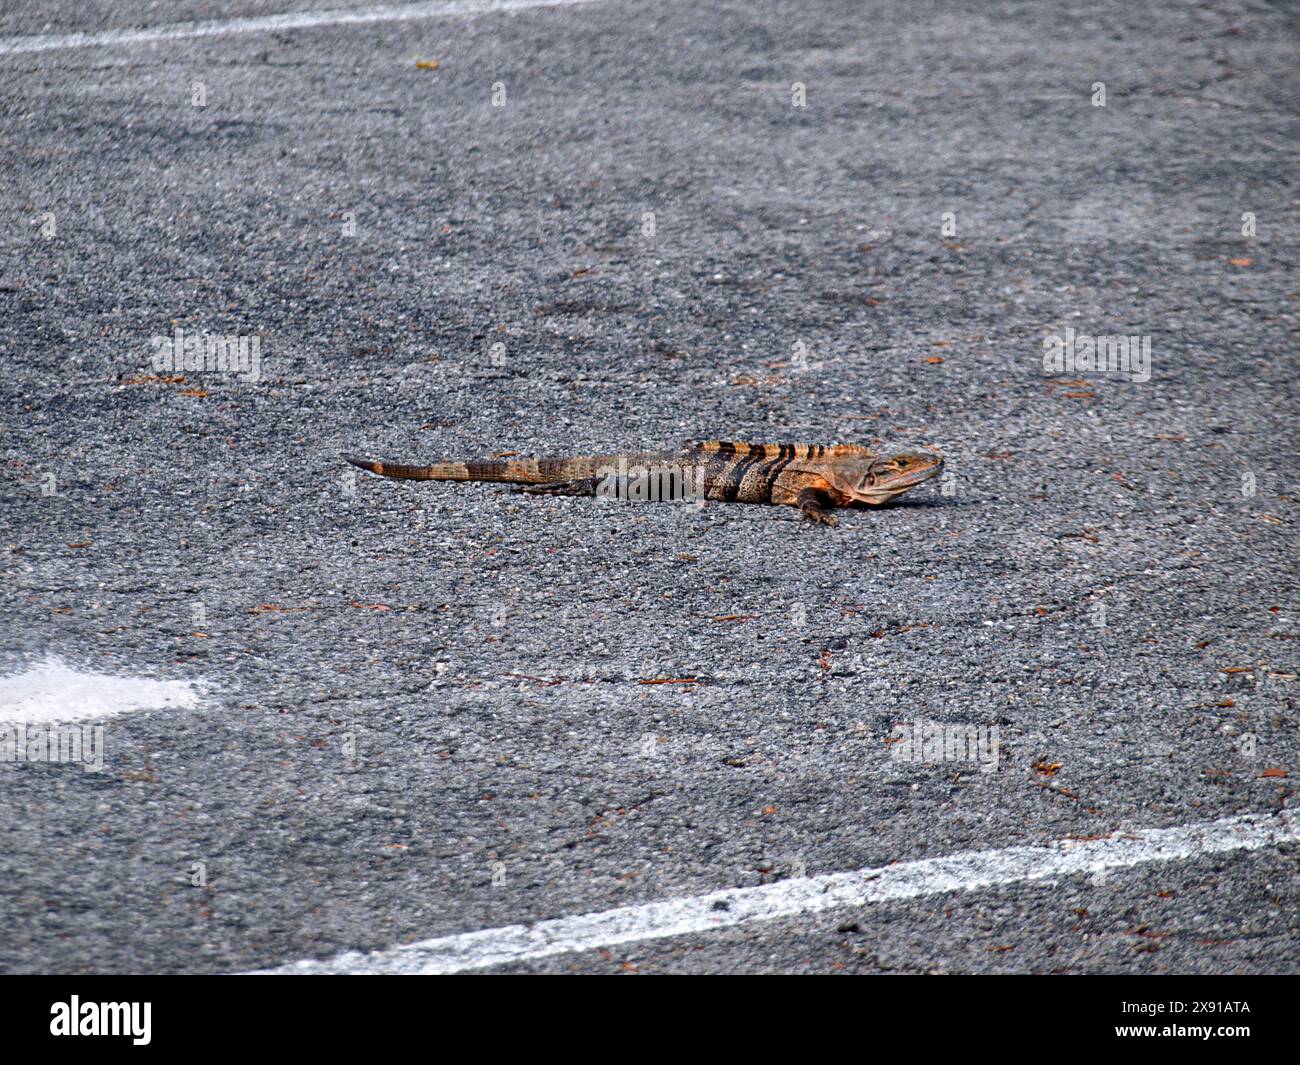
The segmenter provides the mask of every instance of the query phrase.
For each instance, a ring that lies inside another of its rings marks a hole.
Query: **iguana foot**
[[[813,488],[805,488],[798,497],[798,505],[804,520],[835,526],[838,524],[838,520],[829,508],[831,504],[829,498],[823,493]]]
[[[802,514],[804,520],[828,525],[832,527],[838,525],[838,518],[834,515],[823,510],[811,508],[801,508]]]

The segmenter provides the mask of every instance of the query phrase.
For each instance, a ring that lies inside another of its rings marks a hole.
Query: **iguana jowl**
[[[346,457],[351,464],[382,476],[404,479],[501,482],[526,486],[523,491],[542,494],[597,495],[617,471],[633,469],[685,469],[695,474],[684,481],[708,500],[797,506],[806,519],[835,525],[834,508],[883,504],[943,471],[944,461],[939,455],[922,452],[904,452],[879,456],[860,444],[771,444],[713,441],[687,445],[682,451],[656,451],[619,455],[542,458],[507,458],[413,466]]]

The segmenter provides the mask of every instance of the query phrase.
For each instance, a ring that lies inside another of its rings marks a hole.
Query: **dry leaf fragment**
[[[153,769],[149,768],[141,771],[131,771],[123,774],[123,779],[136,782],[157,783],[157,776]]]

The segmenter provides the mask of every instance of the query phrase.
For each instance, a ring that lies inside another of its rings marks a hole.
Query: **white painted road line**
[[[597,2],[593,0],[440,0],[436,2],[380,6],[348,10],[308,11],[262,16],[172,24],[136,30],[115,30],[57,35],[36,35],[0,38],[0,55],[30,53],[90,47],[120,46],[190,38],[279,31],[330,25],[343,25],[477,15],[544,7],[567,6]]]
[[[20,673],[0,677],[0,727],[12,723],[36,724],[48,722],[64,722],[113,716],[138,710],[167,708],[186,709],[198,705],[199,693],[191,682],[158,680],[145,677],[117,676],[73,670],[56,657],[48,657],[43,664],[34,665]]]
[[[787,880],[759,887],[732,890],[539,922],[531,926],[515,925],[422,941],[368,954],[349,953],[323,961],[305,960],[261,972],[280,974],[447,974],[673,936],[705,933],[727,927],[938,894],[1059,877],[1092,874],[1151,863],[1174,861],[1212,854],[1255,849],[1300,840],[1300,819],[1285,812],[1276,815],[1258,814],[1166,829],[1151,829],[1089,841],[1059,841],[1044,846],[970,852],[833,875]]]

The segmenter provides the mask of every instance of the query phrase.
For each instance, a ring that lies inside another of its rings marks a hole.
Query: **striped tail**
[[[440,462],[422,466],[367,460],[344,455],[345,460],[355,466],[381,476],[400,479],[458,481],[489,481],[526,484],[542,483],[537,460],[490,460],[463,462]]]
[[[442,462],[420,466],[374,461],[343,455],[350,464],[378,475],[393,478],[418,480],[479,481],[521,484],[549,484],[598,476],[601,469],[618,466],[620,459],[635,461],[668,456],[667,451],[630,456],[609,455],[556,458],[534,458],[477,460],[464,462]]]

